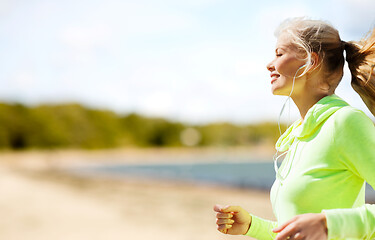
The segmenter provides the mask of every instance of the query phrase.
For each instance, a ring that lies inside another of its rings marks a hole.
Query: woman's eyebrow
[[[285,52],[285,48],[283,47],[277,47],[275,50],[276,53],[278,50],[284,50]]]

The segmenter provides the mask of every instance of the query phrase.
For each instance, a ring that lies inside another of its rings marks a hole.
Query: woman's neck
[[[300,96],[292,96],[292,98],[294,102],[299,110],[301,117],[302,121],[303,121],[309,109],[314,105],[320,100],[325,97],[329,95],[328,93],[319,93],[321,94],[307,95],[307,94],[303,96],[299,97]]]
[[[323,71],[317,71],[307,75],[305,79],[304,83],[300,90],[295,92],[291,97],[298,108],[301,116],[302,121],[303,121],[309,109],[314,105],[321,99],[334,93],[335,89],[330,87],[323,79],[324,75]]]

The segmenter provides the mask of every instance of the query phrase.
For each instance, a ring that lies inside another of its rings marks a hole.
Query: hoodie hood
[[[276,149],[280,152],[287,151],[292,144],[296,138],[301,139],[310,136],[334,113],[338,110],[346,106],[350,105],[336,95],[334,94],[325,97],[320,100],[308,110],[304,120],[300,119],[293,123],[281,136],[278,140],[276,144]]]

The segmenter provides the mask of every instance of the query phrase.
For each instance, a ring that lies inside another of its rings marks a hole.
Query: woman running
[[[373,115],[375,114],[375,28],[364,40],[346,42],[341,40],[338,31],[326,22],[301,18],[285,20],[276,31],[277,42],[274,59],[267,65],[271,78],[271,87],[273,95],[284,95],[293,100],[299,110],[301,117],[288,128],[277,141],[275,160],[276,179],[271,189],[271,202],[277,222],[273,222],[253,215],[238,206],[216,206],[218,231],[226,234],[245,235],[258,239],[302,239],[311,240],[334,239],[375,239],[375,205],[365,204],[365,182],[375,187],[375,128],[372,120],[361,111],[352,107],[334,93],[342,78],[345,58],[352,75],[351,83],[354,89],[360,96]],[[277,158],[285,156],[279,169],[277,165]]]

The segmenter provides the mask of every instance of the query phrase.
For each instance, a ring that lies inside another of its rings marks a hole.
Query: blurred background
[[[216,231],[212,204],[239,204],[264,217],[273,218],[268,199],[268,189],[272,181],[272,164],[273,146],[280,134],[277,119],[285,97],[271,95],[269,74],[265,65],[274,58],[275,39],[273,32],[285,18],[305,16],[328,21],[339,30],[343,41],[360,40],[375,24],[375,0],[266,1],[224,0],[140,0],[136,1],[100,0],[59,1],[55,0],[0,0],[0,191],[0,208],[9,218],[0,220],[0,239],[231,239]],[[336,93],[375,120],[350,85],[350,72],[346,66],[344,78]],[[297,108],[293,104],[281,118],[281,130],[298,118]]]

